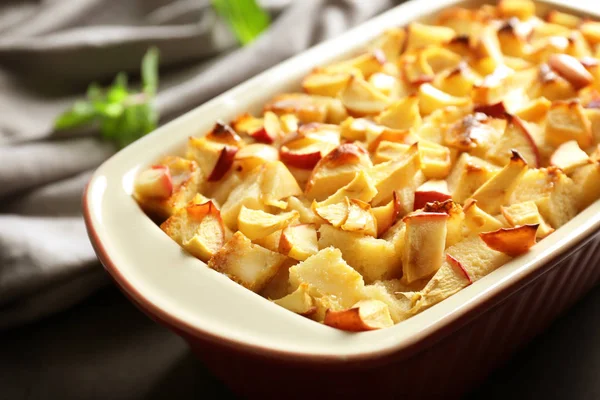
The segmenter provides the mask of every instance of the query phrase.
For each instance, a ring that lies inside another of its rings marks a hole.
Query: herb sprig
[[[54,126],[56,130],[70,129],[86,125],[98,125],[102,139],[113,142],[117,147],[122,148],[155,129],[160,116],[152,104],[157,91],[159,78],[158,74],[159,54],[158,49],[151,47],[144,56],[141,65],[142,89],[136,92],[129,89],[127,75],[122,72],[118,74],[112,84],[106,89],[101,88],[97,83],[93,83],[88,87],[86,100],[77,101],[72,107],[57,118]],[[256,0],[211,0],[214,9],[218,15],[224,19],[242,45],[246,45],[252,41],[269,26],[270,22],[269,14],[259,6]]]
[[[243,45],[250,43],[266,29],[270,23],[270,17],[268,13],[260,7],[256,0],[211,0],[212,6],[219,16],[223,18],[235,35],[239,42]]]
[[[131,91],[128,87],[128,77],[124,72],[119,73],[111,85],[106,89],[102,89],[97,83],[93,83],[88,87],[86,100],[77,101],[71,108],[59,116],[55,122],[55,130],[70,129],[89,124],[98,124],[102,138],[112,142],[119,148],[124,147],[156,128],[159,116],[152,104],[158,85],[158,69],[159,53],[156,48],[150,48],[144,56],[141,64],[142,90],[138,92]]]

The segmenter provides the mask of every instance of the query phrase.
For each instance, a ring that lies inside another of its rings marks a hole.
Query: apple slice
[[[262,126],[258,129],[249,134],[259,143],[271,144],[280,138],[282,134],[282,128],[278,116],[274,113],[270,111],[266,111],[264,114]]]
[[[377,123],[393,129],[404,130],[418,127],[421,123],[421,117],[419,113],[419,98],[415,95],[411,95],[395,102],[377,116],[375,120]]]
[[[341,229],[352,232],[356,232],[372,236],[377,236],[377,221],[369,204],[357,199],[350,199],[346,198],[347,215],[342,225],[340,225]]]
[[[298,219],[299,215],[296,211],[285,212],[277,215],[270,214],[260,210],[253,210],[242,206],[238,217],[238,229],[247,237],[252,240],[267,236],[276,231],[284,228],[294,221]]]
[[[167,199],[173,194],[173,182],[168,167],[161,165],[155,165],[150,168],[145,170],[136,177],[134,190],[137,195],[141,197],[161,199]]]
[[[367,140],[368,148],[370,152],[376,152],[381,142],[387,142],[403,144],[411,144],[416,143],[419,139],[418,137],[412,134],[410,130],[383,129],[382,131],[367,130]]]
[[[389,105],[390,99],[362,78],[353,76],[340,94],[340,98],[343,104],[351,115],[356,116],[363,116],[379,114],[382,111]]]
[[[427,213],[444,213],[448,215],[448,218],[446,222],[446,242],[445,247],[447,248],[464,239],[464,234],[465,216],[462,207],[458,204],[451,200],[447,200],[442,202],[437,201],[425,204],[423,211]]]
[[[587,86],[593,82],[594,78],[588,70],[583,66],[579,60],[567,54],[553,54],[549,56],[548,65],[558,74],[570,83],[575,90],[579,90]]]
[[[256,292],[260,292],[278,272],[280,266],[283,264],[287,257],[254,244],[246,237],[242,233],[238,231],[233,236],[208,262],[208,266],[213,269],[228,276],[229,278],[250,290]]]
[[[500,212],[500,208],[507,200],[523,175],[527,171],[528,167],[526,161],[522,158],[518,152],[513,150],[511,159],[507,165],[499,172],[482,185],[473,195],[472,198],[478,201],[479,207],[490,214],[496,214]]]
[[[507,118],[507,111],[503,101],[492,104],[484,104],[476,105],[473,110],[475,113],[479,112],[493,118]]]
[[[244,113],[239,115],[231,122],[231,126],[237,133],[242,134],[251,135],[251,133],[255,132],[263,128],[263,118],[257,118],[248,113]]]
[[[438,270],[442,264],[446,240],[448,214],[440,213],[413,212],[402,219],[406,225],[405,242],[402,257],[403,276],[409,284],[417,280],[430,276]]]
[[[309,288],[307,284],[301,284],[294,292],[282,298],[272,301],[276,304],[287,309],[288,310],[303,316],[309,316],[313,314],[317,311],[314,300],[309,294]]]
[[[321,159],[322,157],[322,150],[316,146],[312,146],[304,149],[292,149],[287,146],[282,146],[279,155],[281,160],[286,164],[301,169],[312,170]],[[321,144],[319,147],[323,147]]]
[[[395,191],[393,195],[393,199],[389,202],[386,205],[372,208],[372,211],[376,221],[377,229],[377,237],[381,237],[396,221],[401,214],[403,208],[400,197],[396,191]]]
[[[448,263],[459,271],[467,280],[469,284],[469,285],[473,283],[473,281],[467,270],[459,260],[454,257],[450,254],[446,254],[446,259]]]
[[[194,256],[206,262],[222,247],[225,240],[225,229],[219,211],[211,200],[203,204],[193,204],[177,212],[170,217],[161,225],[161,229],[169,236]]]
[[[396,76],[390,72],[389,73],[377,72],[370,76],[367,82],[372,85],[374,88],[392,99],[400,98],[404,96],[407,91],[406,84],[403,82]]]
[[[506,124],[504,120],[493,119],[481,113],[470,114],[453,123],[448,127],[443,134],[443,144],[449,147],[462,151],[476,152],[478,153],[473,155],[479,155],[501,136]]]
[[[327,310],[325,317],[324,324],[340,330],[355,332],[374,330],[393,326],[394,322],[391,318],[387,304],[378,300],[362,300],[355,304],[352,308],[341,311],[335,311]]]
[[[194,256],[206,262],[222,247],[225,242],[226,230],[217,208],[212,201],[206,203],[192,206],[187,208],[188,218],[194,221],[200,221],[199,225],[196,230],[197,234],[189,239],[182,242],[182,246]]]
[[[321,204],[313,201],[312,208],[315,214],[335,227],[338,228],[345,222],[348,216],[348,206],[345,200],[343,202],[328,204]]]
[[[207,179],[210,182],[219,181],[229,170],[233,164],[235,156],[239,148],[225,145],[222,149],[213,169]]]
[[[448,183],[444,180],[429,180],[417,188],[414,197],[414,211],[423,208],[428,203],[437,201],[442,202],[451,199],[451,196],[448,189]]]
[[[337,97],[347,84],[351,78],[353,73],[356,73],[357,69],[351,68],[347,71],[328,71],[322,68],[317,68],[304,78],[302,82],[302,87],[304,91],[310,94],[333,97]]]
[[[339,144],[339,128],[336,126],[307,124],[300,128],[298,134],[294,137],[286,141],[280,148],[280,157],[283,162],[293,167],[304,169],[313,169],[322,158],[336,148]]]
[[[513,204],[509,206],[503,206],[501,210],[502,214],[510,225],[514,227],[525,225],[538,225],[537,238],[542,239],[554,232],[553,228],[545,222],[538,209],[534,201],[528,201],[526,202]]]
[[[590,157],[581,149],[576,140],[571,140],[560,145],[551,156],[550,161],[550,165],[556,166],[562,170],[567,174],[571,174],[576,169],[581,166],[591,163]]]
[[[299,261],[303,261],[318,252],[317,235],[315,224],[301,224],[299,225],[289,225],[283,229],[279,245],[279,252]]]
[[[298,196],[302,194],[302,190],[295,178],[287,167],[281,161],[274,161],[266,163],[262,166],[260,182],[260,186],[261,194],[260,199],[263,204],[269,206],[273,206],[282,209],[287,209],[287,204],[282,200],[292,196]]]
[[[377,191],[376,195],[370,203],[374,206],[382,205],[390,201],[393,196],[393,192],[407,186],[413,182],[415,176],[420,170],[420,161],[418,144],[413,144],[403,156],[394,160],[378,164],[367,170],[367,172],[373,183]]]
[[[502,223],[498,220],[478,207],[475,200],[469,198],[463,208],[465,219],[465,224],[470,233],[477,234],[483,232],[495,231],[503,227]]]
[[[212,142],[219,143],[230,146],[239,147],[243,146],[244,143],[240,136],[228,125],[221,122],[217,122],[209,133],[206,134],[205,138]]]
[[[260,165],[270,162],[278,161],[279,157],[279,152],[275,147],[260,143],[254,143],[246,146],[237,151],[234,158],[234,162],[236,166],[241,167],[241,172],[248,172]]]
[[[368,152],[359,145],[352,143],[346,143],[337,147],[319,161],[313,170],[305,188],[305,194],[310,199],[315,199],[320,202],[328,197],[341,187],[349,183],[360,169],[372,167]]]
[[[352,58],[333,63],[323,68],[325,72],[349,72],[354,73],[353,75],[368,78],[373,74],[381,71],[383,66],[387,61],[384,53],[378,49],[374,49],[373,51],[362,53]],[[357,70],[358,74],[354,72]]]
[[[271,111],[278,115],[287,114],[293,114],[297,116],[300,122],[304,123],[315,122],[326,122],[328,115],[328,111],[326,103],[318,103],[311,95],[299,93],[288,93],[286,94],[281,94],[276,96],[264,106],[264,111]]]
[[[512,154],[512,150],[517,150],[530,167],[537,168],[540,164],[540,156],[538,148],[532,136],[528,131],[526,123],[519,118],[514,116],[509,116],[507,125],[504,133],[487,152],[487,158],[504,166],[509,161]]]
[[[413,21],[407,28],[407,36],[405,52],[416,49],[422,48],[430,45],[441,46],[450,41],[455,35],[454,29],[442,26],[427,25]]]
[[[460,107],[469,105],[471,103],[471,99],[467,97],[455,97],[436,88],[433,85],[426,83],[420,86],[418,91],[419,105],[421,115],[428,115],[438,109],[450,106],[456,106]]]
[[[369,48],[373,50],[378,50],[382,52],[388,62],[395,62],[402,51],[406,37],[406,31],[402,28],[391,28],[384,31],[383,34],[374,39],[369,45]]]
[[[513,257],[526,253],[536,242],[536,236],[539,224],[535,224],[533,225],[526,225],[510,228],[502,228],[496,231],[491,232],[481,233],[479,235],[484,242],[491,248]]]
[[[360,170],[356,175],[353,180],[343,187],[339,189],[332,195],[325,200],[317,203],[316,207],[321,207],[321,206],[344,202],[346,197],[350,199],[357,199],[366,202],[370,202],[377,194],[377,190],[372,180],[365,170]]]

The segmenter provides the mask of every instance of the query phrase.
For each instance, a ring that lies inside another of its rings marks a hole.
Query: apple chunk
[[[242,233],[238,231],[233,236],[208,262],[209,267],[228,276],[232,280],[255,292],[260,292],[278,272],[280,266],[283,264],[287,257],[254,244],[246,237]]]
[[[134,190],[137,195],[141,197],[162,199],[166,199],[170,197],[173,191],[173,184],[169,169],[165,166],[157,165],[145,170],[139,174],[135,181]]]
[[[246,146],[241,149],[235,154],[234,161],[235,165],[242,168],[242,173],[251,171],[258,166],[268,162],[278,161],[279,157],[279,152],[275,147],[260,143],[254,143]]]
[[[481,232],[494,231],[503,227],[502,223],[498,220],[478,207],[475,200],[471,199],[466,202],[463,208],[465,217],[465,224],[470,233],[476,234]]]
[[[504,166],[510,160],[511,154],[511,150],[517,150],[531,168],[537,168],[540,164],[540,156],[537,145],[528,130],[525,122],[517,117],[509,116],[507,125],[503,135],[500,137],[488,151],[487,158]]]
[[[281,161],[273,161],[264,164],[262,167],[260,183],[261,199],[264,204],[268,206],[273,206],[284,210],[288,206],[283,200],[291,196],[297,196],[302,194],[302,190],[294,177],[288,168]]]
[[[404,221],[406,225],[405,242],[402,257],[402,266],[405,280],[409,283],[430,276],[438,270],[442,264],[446,240],[447,227],[446,226],[448,215],[444,213],[435,213],[415,212],[404,217]]]
[[[585,68],[579,60],[567,54],[553,54],[549,56],[548,64],[555,72],[561,76],[571,84],[576,91],[592,83],[594,79],[590,72]]]
[[[473,195],[473,199],[477,200],[480,208],[491,214],[495,214],[500,212],[500,207],[504,204],[509,197],[528,167],[525,161],[518,152],[513,151],[512,156],[508,164],[497,174],[491,178],[476,191]]]
[[[272,301],[276,304],[293,312],[304,316],[308,316],[316,312],[317,308],[313,299],[309,294],[309,286],[306,284],[301,284],[294,292],[282,298]]]
[[[510,225],[514,227],[524,225],[538,225],[537,238],[541,239],[547,236],[555,230],[545,222],[538,209],[534,201],[528,201],[526,202],[513,204],[509,206],[502,206],[502,214]]]
[[[355,304],[352,308],[341,311],[335,311],[327,310],[325,317],[324,324],[342,330],[356,332],[374,330],[389,327],[394,324],[389,311],[387,304],[378,300],[362,300]]]
[[[392,200],[394,191],[410,185],[414,180],[415,175],[420,171],[420,161],[418,144],[413,144],[403,156],[397,159],[378,164],[367,170],[367,172],[371,179],[377,191],[371,202],[372,205],[377,206],[384,204]]]
[[[315,214],[336,228],[341,226],[346,220],[348,216],[348,206],[345,200],[341,202],[329,204],[321,204],[313,202],[312,208]]]
[[[451,199],[451,196],[449,192],[447,182],[444,180],[429,180],[417,188],[414,199],[414,211],[423,208],[428,203],[436,201],[441,202]]]
[[[226,145],[221,150],[213,169],[208,177],[209,182],[219,181],[229,170],[233,164],[234,159],[237,152],[239,148]]]
[[[390,99],[362,78],[353,76],[340,94],[340,98],[343,104],[352,116],[363,116],[379,114],[382,111],[389,105]]]
[[[317,207],[321,207],[327,205],[344,202],[346,197],[350,199],[357,199],[366,202],[370,202],[377,194],[377,190],[370,176],[363,169],[355,175],[354,179],[344,186],[339,189],[325,200],[318,203],[314,203],[313,210]]]
[[[589,157],[586,152],[583,151],[575,140],[566,142],[559,146],[552,155],[550,159],[550,164],[559,168],[567,174],[571,174],[576,169],[591,162]]]
[[[270,214],[260,210],[253,210],[242,206],[238,218],[238,229],[247,237],[252,240],[258,239],[270,235],[276,231],[284,228],[295,220],[298,220],[299,214],[295,211],[286,212],[276,215]]]
[[[535,224],[533,225],[526,225],[510,228],[502,228],[496,231],[490,232],[480,233],[481,239],[491,248],[513,257],[526,253],[536,242],[536,236],[539,224]]]
[[[279,244],[279,252],[299,261],[303,261],[318,252],[318,242],[316,228],[314,224],[301,224],[299,225],[287,226],[282,232]]]
[[[218,208],[210,201],[203,204],[193,204],[179,211],[167,219],[161,226],[162,230],[191,254],[205,262],[207,261],[222,247],[225,240],[225,229]]]
[[[308,181],[305,189],[305,193],[308,198],[322,201],[334,193],[341,187],[349,183],[360,169],[373,166],[367,151],[357,144],[351,143],[347,143],[339,146],[330,152],[316,164]]]
[[[346,198],[347,216],[341,227],[344,231],[357,232],[372,236],[377,236],[377,221],[369,204],[357,199],[350,199]]]
[[[202,172],[195,161],[175,156],[167,156],[149,170],[143,172],[135,179],[133,195],[142,209],[158,222],[162,222],[175,213],[186,206],[196,193],[205,190]]]

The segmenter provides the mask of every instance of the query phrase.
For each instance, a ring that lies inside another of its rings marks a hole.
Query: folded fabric
[[[248,46],[238,49],[234,37],[213,12],[209,0],[122,0],[56,0],[37,2],[18,2],[0,6],[0,329],[25,323],[65,308],[84,298],[109,281],[100,266],[88,241],[80,211],[81,193],[92,171],[115,151],[110,144],[101,142],[90,129],[67,135],[52,130],[54,118],[81,96],[90,81],[108,82],[121,70],[136,76],[142,56],[151,45],[159,47],[161,81],[156,103],[163,123],[199,105],[218,94],[281,61],[321,41],[332,37],[399,2],[391,0],[280,0],[261,1],[275,18],[269,30]]]

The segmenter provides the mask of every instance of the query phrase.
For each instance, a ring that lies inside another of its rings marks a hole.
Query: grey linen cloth
[[[121,70],[136,78],[142,56],[151,45],[159,47],[161,84],[156,101],[163,122],[182,114],[220,93],[277,63],[323,40],[330,38],[394,5],[398,0],[271,0],[262,2],[273,15],[274,21],[269,30],[249,46],[239,48],[232,34],[213,12],[208,0],[12,0],[0,4],[0,329],[23,324],[69,307],[108,283],[109,279],[99,264],[87,237],[81,215],[81,193],[93,170],[115,151],[110,144],[99,141],[95,132],[83,130],[69,136],[52,130],[54,118],[82,95],[90,81],[108,82]]]

